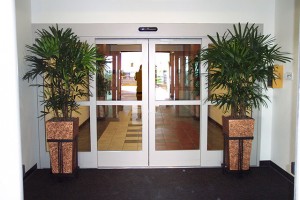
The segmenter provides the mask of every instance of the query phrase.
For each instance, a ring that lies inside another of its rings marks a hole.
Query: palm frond
[[[258,25],[246,23],[243,27],[240,23],[233,26],[233,30],[227,30],[221,37],[219,33],[216,33],[216,37],[208,36],[212,44],[211,46],[201,50],[200,54],[201,56],[200,60],[206,66],[207,70],[208,88],[211,92],[207,100],[222,108],[226,111],[231,110],[231,114],[235,117],[245,117],[248,111],[254,107],[259,109],[262,106],[267,106],[267,102],[270,98],[261,92],[267,89],[266,83],[268,79],[276,80],[276,76],[273,72],[275,62],[290,62],[291,58],[287,56],[288,53],[280,51],[281,48],[275,44],[275,38],[268,35],[264,35],[259,32]],[[213,92],[222,88],[222,93]]]

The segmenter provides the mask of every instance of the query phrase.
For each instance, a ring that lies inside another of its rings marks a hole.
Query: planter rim
[[[251,120],[249,119],[254,120],[254,118],[250,117],[246,116],[248,117],[238,118],[236,118],[230,115],[231,116],[227,116],[223,115],[222,117],[229,120],[247,120],[247,119]]]
[[[62,122],[75,121],[80,118],[78,117],[67,118],[59,117],[54,117],[50,119],[47,121],[54,122]]]

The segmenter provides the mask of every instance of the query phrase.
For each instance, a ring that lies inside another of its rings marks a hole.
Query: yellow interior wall
[[[230,113],[224,113],[223,110],[216,106],[212,105],[210,107],[209,105],[208,112],[208,117],[210,118],[219,124],[222,125],[222,117],[223,115],[227,115]],[[218,94],[223,93],[226,91],[223,89],[217,89],[212,92],[210,90],[209,94]]]
[[[222,117],[223,113],[222,109],[220,109],[216,106],[209,106],[208,112],[208,116],[213,120],[219,124],[222,125]]]

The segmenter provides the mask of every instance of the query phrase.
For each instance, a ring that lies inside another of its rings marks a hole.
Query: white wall
[[[1,1],[0,12],[0,23],[2,27],[0,32],[1,44],[0,49],[1,71],[0,87],[1,95],[0,101],[1,107],[0,123],[1,127],[0,156],[1,160],[0,170],[1,172],[0,185],[0,199],[23,199],[22,167],[21,166],[21,146],[20,131],[19,108],[18,78],[17,52],[15,18],[15,1],[5,0]]]
[[[295,11],[295,0],[284,0],[286,1],[276,0],[276,17],[275,32],[277,43],[281,46],[283,51],[290,52],[294,58],[293,62],[284,64],[284,72],[293,72],[294,76],[294,80],[284,80],[282,89],[274,89],[273,102],[273,114],[272,151],[271,160],[285,170],[289,172],[291,171],[291,162],[295,160],[295,144],[296,122],[297,89],[298,75],[298,61],[297,56],[298,52],[299,20],[295,20],[295,15],[299,15],[299,8]]]
[[[78,0],[54,0],[50,1],[32,0],[32,23],[232,23],[243,22],[260,23],[264,25],[264,33],[273,35],[276,33],[277,42],[284,48],[282,49],[296,54],[294,27],[296,23],[294,20],[294,0],[242,0],[227,0],[225,4],[223,0],[206,1],[206,0],[143,0],[88,0],[84,1]],[[272,104],[271,102],[268,108],[263,108],[261,114],[262,123],[261,128],[260,160],[271,160],[289,172],[290,168],[289,164],[294,158],[294,143],[295,124],[296,86],[297,79],[295,75],[293,81],[284,81],[284,85],[282,89],[275,89],[268,92],[271,96]],[[285,71],[292,71],[297,74],[296,62],[295,59],[293,63],[285,65]]]
[[[32,22],[35,23],[175,23],[203,23],[208,22],[210,23],[245,22],[249,21],[254,22],[268,22],[271,27],[274,12],[274,0],[228,0],[225,2],[222,0],[215,0],[211,1],[203,0],[109,0],[88,0],[84,1],[80,0],[54,0],[50,1],[32,0]]]
[[[19,76],[19,84],[20,106],[20,115],[22,147],[22,160],[25,167],[25,171],[33,167],[38,161],[39,150],[38,145],[38,139],[37,128],[38,124],[37,113],[37,96],[35,92],[36,88],[30,87],[28,82],[22,80],[22,77],[29,68],[27,64],[25,63],[24,58],[26,54],[25,45],[28,44],[32,44],[32,37],[31,14],[31,4],[30,0],[16,0],[16,13],[17,35],[18,64]]]

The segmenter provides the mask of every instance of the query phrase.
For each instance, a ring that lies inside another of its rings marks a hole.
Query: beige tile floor
[[[142,150],[142,127],[141,120],[135,121],[131,120],[138,115],[130,110],[123,109],[125,110],[119,112],[118,116],[120,121],[116,122],[109,122],[108,126],[106,127],[98,141],[98,150],[103,151],[135,151]]]
[[[136,120],[137,115],[133,113],[125,110],[119,112],[119,119],[107,119],[98,121],[98,150],[105,151],[128,151],[132,150],[136,151],[142,149],[142,120]],[[180,150],[199,149],[199,121],[192,118],[186,118],[184,117],[179,120],[165,114],[159,114],[158,112],[156,119],[157,121],[155,131],[156,150]],[[223,150],[223,139],[221,127],[210,120],[208,120],[208,141],[207,150]],[[79,135],[79,151],[90,151],[90,133],[89,122],[83,127],[81,129]]]
[[[199,137],[200,131],[200,127],[199,118],[195,119],[191,114],[192,107],[186,106],[163,106],[157,108],[155,116],[156,123],[155,132],[155,146],[156,150],[186,150],[199,149],[200,141]],[[108,110],[108,117],[97,122],[98,151],[137,151],[142,150],[142,121],[139,117],[141,106],[116,106]],[[208,141],[207,150],[223,150],[223,139],[221,127],[210,120],[208,120]],[[79,139],[79,151],[90,151],[90,135],[89,122],[87,125],[80,130]],[[123,96],[128,100],[136,99],[135,95],[130,92],[123,92]]]

